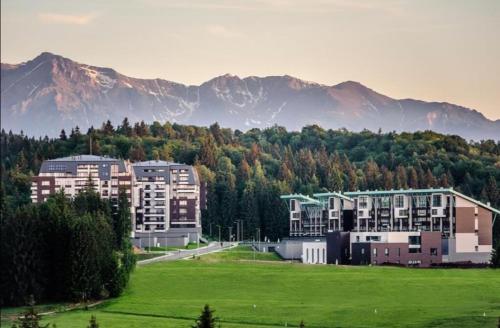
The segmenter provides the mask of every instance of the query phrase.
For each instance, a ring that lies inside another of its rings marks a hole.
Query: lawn
[[[206,262],[233,261],[281,261],[282,259],[274,252],[269,252],[265,253],[259,252],[254,252],[250,246],[244,246],[240,245],[227,250],[215,253],[208,254],[200,257],[200,260]]]
[[[56,323],[58,327],[86,327],[91,314],[96,315],[101,327],[190,327],[206,302],[216,310],[215,314],[220,318],[222,328],[297,326],[302,319],[308,327],[495,327],[500,313],[500,271],[489,269],[411,269],[388,267],[344,267],[292,264],[286,262],[236,261],[231,259],[248,258],[250,251],[246,248],[235,248],[230,251],[215,253],[196,260],[182,260],[174,262],[164,262],[138,267],[132,276],[129,288],[120,298],[109,301],[89,311],[78,310],[47,317],[44,322]]]
[[[138,262],[139,261],[150,259],[161,256],[165,255],[162,253],[138,253],[140,254],[136,254],[136,258]]]

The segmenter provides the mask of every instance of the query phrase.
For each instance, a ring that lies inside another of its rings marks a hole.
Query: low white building
[[[326,251],[327,253],[326,245],[326,241],[321,241],[308,241],[302,243],[302,262],[308,264],[327,264],[327,258]]]

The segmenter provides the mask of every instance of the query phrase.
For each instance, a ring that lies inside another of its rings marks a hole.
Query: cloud
[[[284,0],[254,0],[250,1],[244,0],[214,0],[210,1],[200,0],[185,1],[169,0],[142,0],[145,4],[179,9],[198,10],[226,10],[246,12],[256,11],[279,12],[321,13],[326,14],[349,11],[355,12],[378,11],[388,14],[401,14],[405,5],[401,0],[387,0],[383,1],[361,0],[314,0],[306,1]]]
[[[56,24],[79,25],[86,25],[92,22],[97,16],[96,14],[76,15],[67,14],[49,13],[39,13],[38,16],[39,20],[44,23],[51,24]]]
[[[223,38],[232,38],[241,36],[241,34],[235,31],[230,30],[224,26],[220,25],[210,25],[206,27],[206,30],[210,35]]]

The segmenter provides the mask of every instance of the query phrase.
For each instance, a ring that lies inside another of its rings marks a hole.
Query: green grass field
[[[199,260],[206,262],[234,261],[254,261],[252,260],[261,261],[281,261],[281,259],[276,253],[272,252],[264,253],[258,252],[254,252],[250,246],[237,246],[227,250],[215,253],[208,254],[200,257]]]
[[[271,262],[247,261],[250,251],[246,248],[236,248],[228,251],[211,254],[198,259],[159,263],[138,267],[132,276],[129,288],[124,295],[117,299],[111,300],[89,311],[77,310],[46,317],[44,322],[56,323],[58,327],[86,327],[91,314],[95,314],[101,327],[190,327],[206,302],[215,309],[222,327],[296,327],[302,319],[308,327],[495,327],[500,313],[500,271],[489,269],[411,269],[387,267],[343,267],[293,264],[275,261]]]

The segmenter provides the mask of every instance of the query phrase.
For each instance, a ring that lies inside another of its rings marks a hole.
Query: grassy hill
[[[46,317],[46,322],[56,323],[58,327],[85,327],[91,314],[96,315],[101,327],[190,327],[206,302],[213,307],[221,321],[221,327],[269,327],[298,326],[300,320],[304,320],[307,327],[495,327],[500,313],[500,271],[490,269],[479,270],[439,269],[411,269],[387,267],[341,267],[293,264],[283,262],[239,261],[234,260],[249,260],[252,253],[248,248],[240,247],[229,251],[212,254],[197,260],[186,260],[138,267],[132,276],[130,286],[124,295],[117,299],[109,301],[89,311],[78,310]]]

